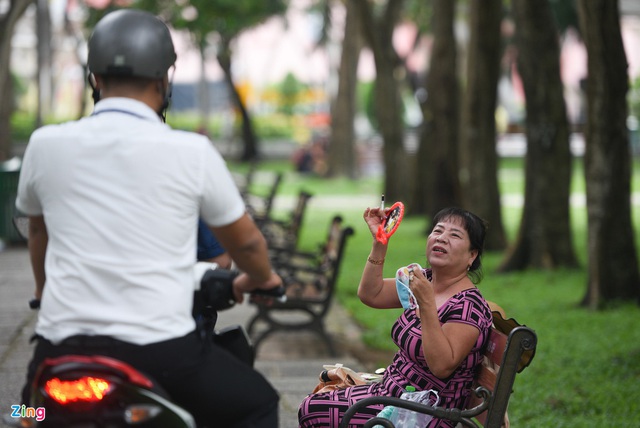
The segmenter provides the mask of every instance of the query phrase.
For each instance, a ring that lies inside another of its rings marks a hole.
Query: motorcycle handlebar
[[[271,297],[280,302],[286,302],[285,290],[285,286],[281,285],[271,289],[266,290],[260,289],[252,291],[250,294],[256,296],[260,296]]]
[[[227,309],[231,307],[236,303],[234,298],[232,286],[233,286],[233,281],[239,274],[237,270],[214,269],[209,269],[204,274],[200,282],[200,288],[205,304],[217,310]],[[281,286],[266,290],[262,289],[254,290],[250,292],[251,295],[269,297],[281,302],[286,301],[285,286]]]

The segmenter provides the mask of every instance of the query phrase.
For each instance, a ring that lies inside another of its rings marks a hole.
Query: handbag
[[[368,384],[379,380],[380,376],[363,373],[357,373],[351,369],[340,364],[334,365],[323,365],[325,371],[330,370],[337,378],[326,381],[323,378],[322,372],[319,376],[320,381],[316,386],[312,392],[313,394],[327,392],[339,389],[344,389],[352,386]]]
[[[253,367],[255,359],[255,349],[246,331],[242,325],[232,325],[219,330],[215,330],[212,335],[212,342],[216,345],[226,350],[236,357],[236,358],[250,366]]]

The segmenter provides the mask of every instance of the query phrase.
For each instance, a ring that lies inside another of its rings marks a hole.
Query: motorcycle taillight
[[[62,380],[56,377],[50,379],[45,383],[44,390],[52,399],[61,404],[67,404],[77,402],[98,402],[104,398],[112,388],[112,384],[104,378],[83,376],[77,379],[69,380]]]

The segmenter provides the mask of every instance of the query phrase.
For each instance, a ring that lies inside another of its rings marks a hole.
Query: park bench
[[[316,253],[296,251],[288,252],[286,257],[281,257],[273,267],[281,277],[286,289],[287,302],[274,302],[267,304],[260,302],[252,302],[257,306],[257,311],[248,323],[247,328],[256,350],[262,341],[275,332],[309,330],[319,335],[326,345],[331,355],[336,356],[335,347],[325,328],[324,319],[330,307],[334,294],[347,240],[354,232],[353,228],[343,226],[341,216],[335,216],[331,221],[326,241]],[[294,311],[300,313],[301,317],[289,317],[285,320],[281,315],[285,313],[290,314]],[[256,330],[262,324],[261,332]]]
[[[250,192],[251,186],[253,185],[259,162],[254,161],[249,164],[249,167],[245,173],[241,174],[236,172],[232,172],[232,176],[239,190],[242,197],[246,200]]]
[[[289,253],[293,252],[297,247],[307,205],[312,196],[312,193],[300,190],[296,204],[290,213],[288,220],[282,220],[271,218],[263,219],[257,222],[260,229],[267,240],[273,263],[277,264],[280,257],[289,257]]]
[[[473,384],[470,404],[464,409],[448,409],[413,402],[395,397],[370,397],[357,402],[347,410],[340,424],[340,428],[346,428],[354,414],[363,408],[377,404],[399,407],[459,423],[458,427],[462,426],[471,427],[500,428],[508,425],[507,408],[517,373],[521,372],[532,362],[537,344],[537,336],[531,328],[520,325],[513,319],[505,319],[503,310],[492,303],[493,323],[489,339],[484,355],[484,360]],[[397,428],[389,420],[376,417],[366,422],[362,428],[370,428],[377,425],[387,428]]]
[[[247,206],[248,211],[256,224],[261,230],[268,242],[272,252],[285,250],[290,251],[296,248],[308,200],[313,196],[302,189],[299,193],[298,200],[288,219],[282,220],[272,217],[272,210],[277,192],[283,180],[283,173],[276,173],[270,188],[266,195],[257,195],[251,192],[251,187],[254,183],[257,170],[257,162],[252,162],[245,176],[241,178],[236,178],[241,194]]]
[[[248,189],[242,192],[244,200],[247,206],[247,210],[257,224],[266,219],[271,218],[271,213],[274,203],[276,195],[283,179],[283,173],[277,172],[266,195],[259,195],[249,191]],[[252,177],[255,172],[251,175],[251,181],[256,179]]]

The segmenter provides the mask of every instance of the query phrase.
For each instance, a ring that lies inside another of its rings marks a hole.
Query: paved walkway
[[[343,309],[336,303],[327,317],[327,327],[336,341],[339,357],[330,357],[322,342],[310,333],[302,332],[275,334],[266,340],[258,350],[256,368],[263,373],[280,393],[280,428],[297,428],[297,408],[301,400],[316,386],[318,373],[322,370],[322,365],[340,362],[356,370],[365,370],[363,364],[353,356],[361,353],[360,331]],[[28,309],[27,302],[33,294],[33,281],[26,247],[13,245],[0,251],[0,413],[4,416],[9,413],[12,404],[21,404],[18,398],[25,374],[26,366],[33,350],[28,341],[34,327],[36,313]],[[236,324],[244,325],[255,310],[249,305],[243,304],[220,313],[218,327]],[[0,421],[0,427],[4,428],[10,426]]]

